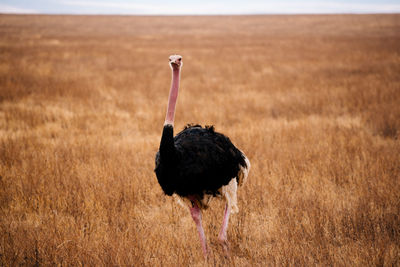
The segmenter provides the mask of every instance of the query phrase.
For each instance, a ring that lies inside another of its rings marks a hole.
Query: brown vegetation
[[[204,215],[204,226],[212,251],[207,264],[246,266],[285,265],[400,265],[400,15],[370,15],[207,17],[53,16],[2,16],[0,20],[0,265],[72,265],[199,266],[204,264],[195,226],[189,214],[170,198],[164,196],[153,173],[155,152],[157,151],[165,113],[170,80],[168,56],[174,53],[183,54],[184,64],[176,117],[176,130],[188,123],[214,124],[217,130],[226,134],[250,157],[252,168],[248,182],[239,192],[240,213],[232,216],[228,233],[230,256],[226,258],[216,239],[224,208],[217,200]]]

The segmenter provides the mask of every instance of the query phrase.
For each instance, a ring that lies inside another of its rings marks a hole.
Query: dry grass
[[[161,17],[9,16],[1,15],[0,24],[0,265],[93,265],[176,266],[226,265],[247,266],[283,265],[359,265],[400,265],[400,21],[400,15],[200,17]],[[155,152],[158,148],[170,83],[170,70],[166,61],[171,53],[181,53],[184,58],[180,97],[177,105],[176,128],[180,129],[188,122],[216,125],[216,129],[228,135],[250,158],[252,166],[248,184],[239,191],[240,214],[232,216],[228,233],[231,249],[230,257],[225,257],[216,237],[222,220],[223,205],[217,201],[204,215],[206,233],[212,252],[207,264],[203,260],[195,226],[187,212],[163,194],[153,173]]]

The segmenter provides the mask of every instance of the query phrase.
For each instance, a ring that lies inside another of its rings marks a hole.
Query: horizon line
[[[0,11],[0,15],[33,15],[56,16],[63,16],[67,15],[74,16],[252,16],[275,15],[393,15],[400,14],[400,12],[363,12],[314,12],[281,12],[249,13],[193,13],[183,14],[181,13],[171,14],[153,13],[155,14],[124,13],[78,13],[48,12],[50,13],[42,12],[4,12]]]

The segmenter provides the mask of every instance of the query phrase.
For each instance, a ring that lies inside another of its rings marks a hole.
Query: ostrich
[[[221,230],[219,234],[219,239],[225,249],[227,249],[227,230],[230,213],[238,213],[237,200],[237,187],[243,185],[247,179],[250,163],[246,156],[232,144],[229,138],[215,131],[213,126],[188,125],[173,138],[173,132],[174,118],[179,86],[180,72],[182,65],[182,57],[178,55],[173,55],[168,58],[172,72],[172,80],[167,110],[159,150],[156,155],[155,164],[155,172],[159,183],[166,196],[179,196],[178,200],[182,200],[187,203],[192,217],[196,225],[201,243],[203,254],[207,258],[207,248],[206,239],[202,225],[202,215],[201,210],[207,208],[212,197],[220,197],[226,201],[223,221]]]

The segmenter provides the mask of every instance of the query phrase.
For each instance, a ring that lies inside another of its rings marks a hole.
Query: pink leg
[[[202,225],[202,220],[201,211],[200,209],[194,201],[192,201],[192,207],[190,207],[190,209],[191,215],[196,225],[199,235],[199,236],[202,246],[203,253],[206,258],[207,255],[207,249],[206,240],[204,232]]]
[[[230,213],[230,206],[226,203],[222,228],[219,235],[219,240],[225,244],[227,243],[227,230]]]

